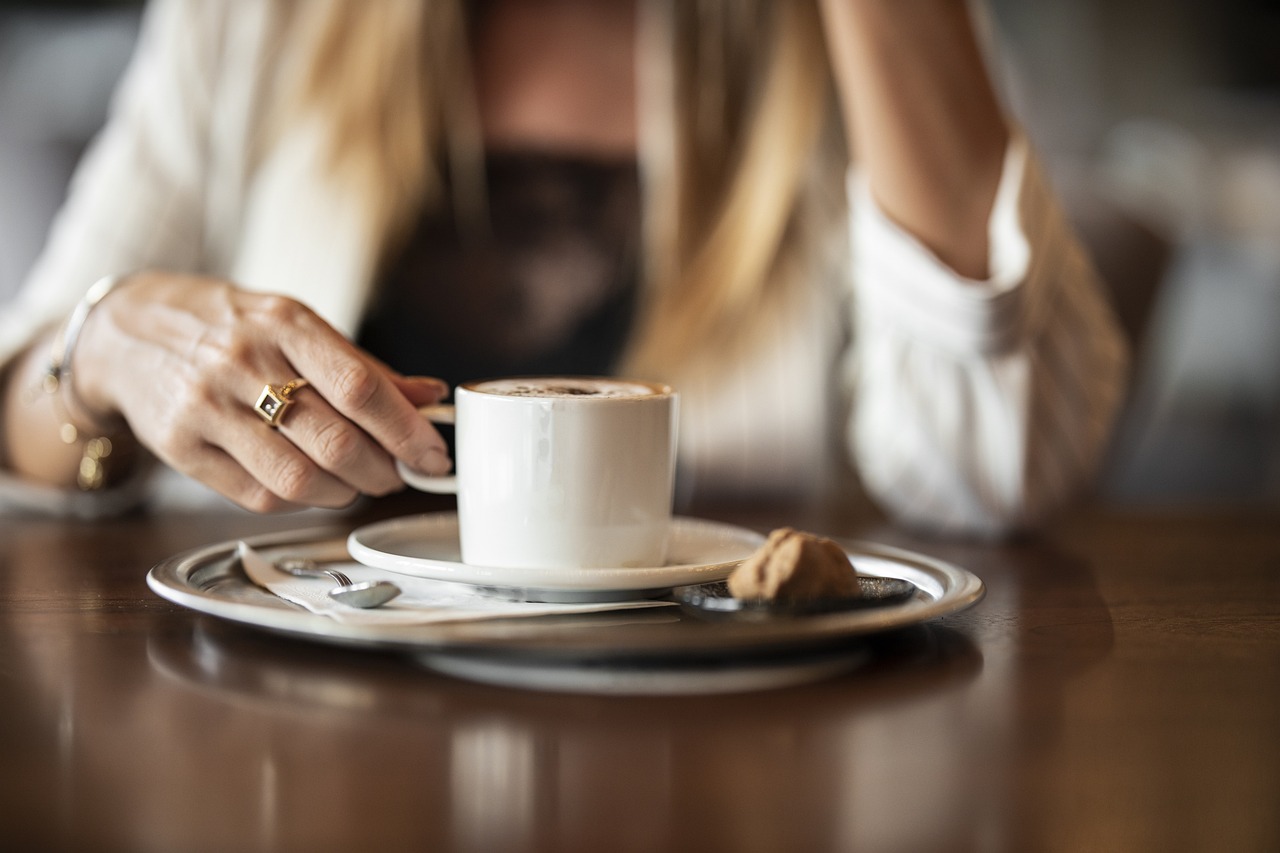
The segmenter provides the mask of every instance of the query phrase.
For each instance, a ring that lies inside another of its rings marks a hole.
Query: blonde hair
[[[715,365],[729,347],[746,343],[772,303],[813,270],[807,258],[821,224],[832,220],[832,182],[841,183],[846,153],[833,128],[828,64],[816,8],[810,0],[641,0],[640,166],[643,189],[643,298],[624,367],[631,374],[671,380],[685,371]],[[349,183],[367,207],[372,238],[381,241],[384,258],[394,251],[424,207],[450,203],[465,221],[483,215],[483,151],[469,61],[466,3],[461,0],[326,0],[323,13],[295,17],[306,59],[298,84],[297,109],[323,115],[332,127],[330,157],[335,178]],[[452,192],[444,196],[446,169]]]

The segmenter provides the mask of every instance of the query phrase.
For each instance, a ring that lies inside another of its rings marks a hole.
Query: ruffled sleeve
[[[1124,394],[1128,351],[1092,264],[1076,241],[1025,142],[1017,137],[1009,146],[989,226],[989,279],[978,281],[959,276],[879,209],[862,177],[851,173],[849,184],[854,262],[856,343],[848,370],[855,404],[846,437],[868,493],[901,522],[937,530],[992,535],[1033,524],[1080,492],[1093,477]]]

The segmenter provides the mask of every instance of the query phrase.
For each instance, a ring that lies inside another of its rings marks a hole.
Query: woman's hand
[[[73,384],[84,405],[99,416],[122,415],[139,441],[166,464],[201,481],[249,510],[268,512],[306,505],[340,508],[360,494],[382,495],[404,487],[393,466],[396,459],[426,473],[445,473],[450,465],[444,441],[415,408],[437,402],[448,390],[440,380],[402,377],[359,349],[305,306],[285,297],[252,293],[215,279],[159,272],[138,274],[98,305],[86,322],[72,359]],[[252,408],[266,384],[278,387],[299,377],[311,383],[293,393],[291,405],[275,430]]]

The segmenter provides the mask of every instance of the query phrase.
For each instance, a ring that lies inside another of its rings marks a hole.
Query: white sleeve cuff
[[[962,355],[992,355],[1012,350],[1024,341],[1030,325],[1031,301],[1042,302],[1041,295],[1027,293],[1032,252],[1022,222],[1027,204],[1038,205],[1040,200],[1027,197],[1027,190],[1040,190],[1039,181],[1024,187],[1028,156],[1026,142],[1016,135],[1008,146],[989,224],[989,278],[981,281],[962,277],[939,260],[936,255],[881,210],[864,177],[852,171],[849,176],[854,273],[860,327],[870,332],[889,326],[909,338]]]

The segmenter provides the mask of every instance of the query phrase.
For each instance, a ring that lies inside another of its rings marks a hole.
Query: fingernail
[[[422,473],[433,476],[447,475],[452,468],[452,461],[443,448],[431,447],[424,456],[419,459],[419,464],[414,466]]]
[[[447,398],[450,394],[451,390],[449,384],[440,379],[435,377],[414,377],[414,380],[422,384],[432,387],[442,399]]]

